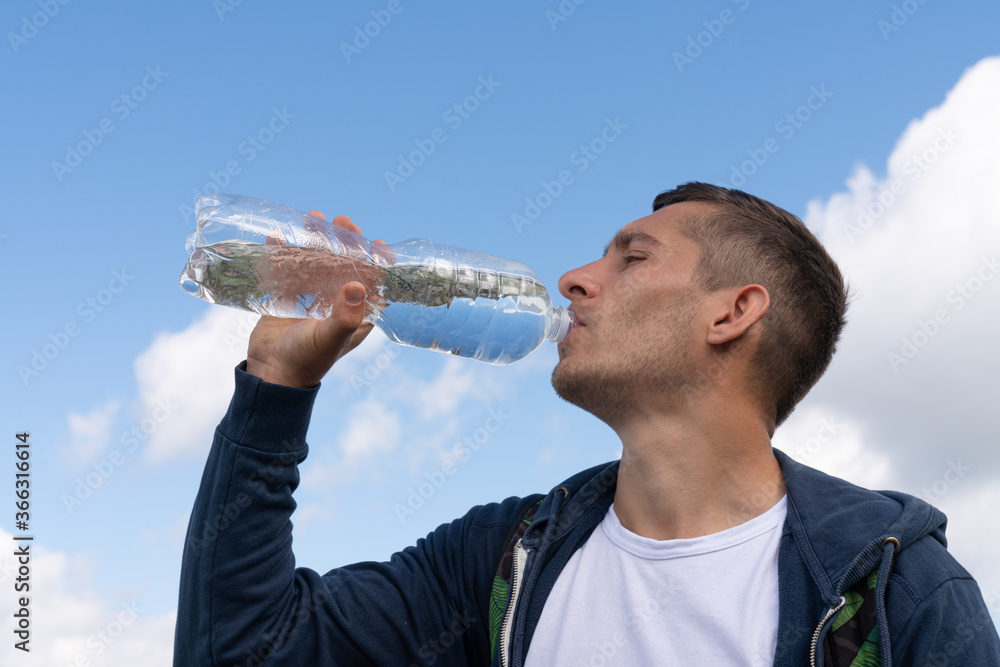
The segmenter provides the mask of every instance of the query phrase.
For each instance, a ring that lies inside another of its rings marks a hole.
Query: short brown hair
[[[759,347],[751,364],[750,389],[776,408],[775,427],[785,421],[798,403],[816,383],[829,365],[844,325],[849,295],[839,268],[818,240],[798,217],[766,201],[742,191],[698,182],[690,182],[659,194],[653,202],[653,211],[676,203],[698,201],[712,204],[717,211],[707,216],[696,216],[681,222],[680,231],[699,246],[700,258],[694,273],[695,284],[708,291],[751,284],[761,284],[770,294],[770,309],[761,320],[762,334]]]

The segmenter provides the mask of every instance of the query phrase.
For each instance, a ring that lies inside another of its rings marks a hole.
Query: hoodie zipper
[[[501,663],[503,667],[508,667],[511,635],[512,626],[522,579],[521,574],[526,562],[528,552],[522,545],[520,539],[514,547],[512,566],[511,587],[510,600],[501,627]]]
[[[815,630],[812,638],[810,658],[810,663],[811,667],[816,667],[816,660],[817,644],[823,628],[833,615],[837,613],[846,603],[846,598],[842,596],[838,605],[828,611]]]

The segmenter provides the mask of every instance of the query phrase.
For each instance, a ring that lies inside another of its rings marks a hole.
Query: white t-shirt
[[[525,667],[583,667],[667,665],[771,666],[776,648],[778,613],[778,549],[787,506],[784,496],[773,508],[743,524],[721,532],[697,538],[659,541],[639,536],[622,526],[612,506],[585,544],[574,553],[554,584],[530,644]]]

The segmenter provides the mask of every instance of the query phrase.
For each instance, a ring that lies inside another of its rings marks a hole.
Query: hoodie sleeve
[[[913,611],[899,636],[892,639],[892,655],[894,665],[914,665],[1000,667],[1000,639],[977,583],[969,576],[948,579],[922,600],[913,600]]]
[[[269,384],[245,372],[245,361],[236,368],[236,389],[229,410],[218,426],[187,531],[183,557],[173,663],[176,667],[251,665],[341,665],[480,664],[489,660],[480,586],[474,579],[486,566],[482,548],[477,563],[465,545],[484,541],[469,533],[485,523],[500,525],[506,512],[493,508],[477,516],[475,510],[451,524],[446,524],[384,563],[360,563],[323,574],[295,566],[290,517],[296,505],[291,495],[299,483],[298,464],[306,458],[305,434],[318,388],[298,389]]]

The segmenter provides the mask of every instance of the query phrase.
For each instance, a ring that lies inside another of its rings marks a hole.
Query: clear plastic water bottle
[[[183,290],[206,301],[279,317],[324,319],[330,315],[335,296],[346,282],[359,281],[367,287],[366,318],[397,343],[459,355],[496,364],[506,364],[524,357],[546,340],[558,343],[574,325],[571,311],[552,305],[546,288],[529,268],[521,263],[416,238],[390,245],[375,243],[321,219],[292,208],[237,195],[213,194],[201,197],[196,204],[197,229],[188,236],[186,248],[191,255],[179,281]]]

